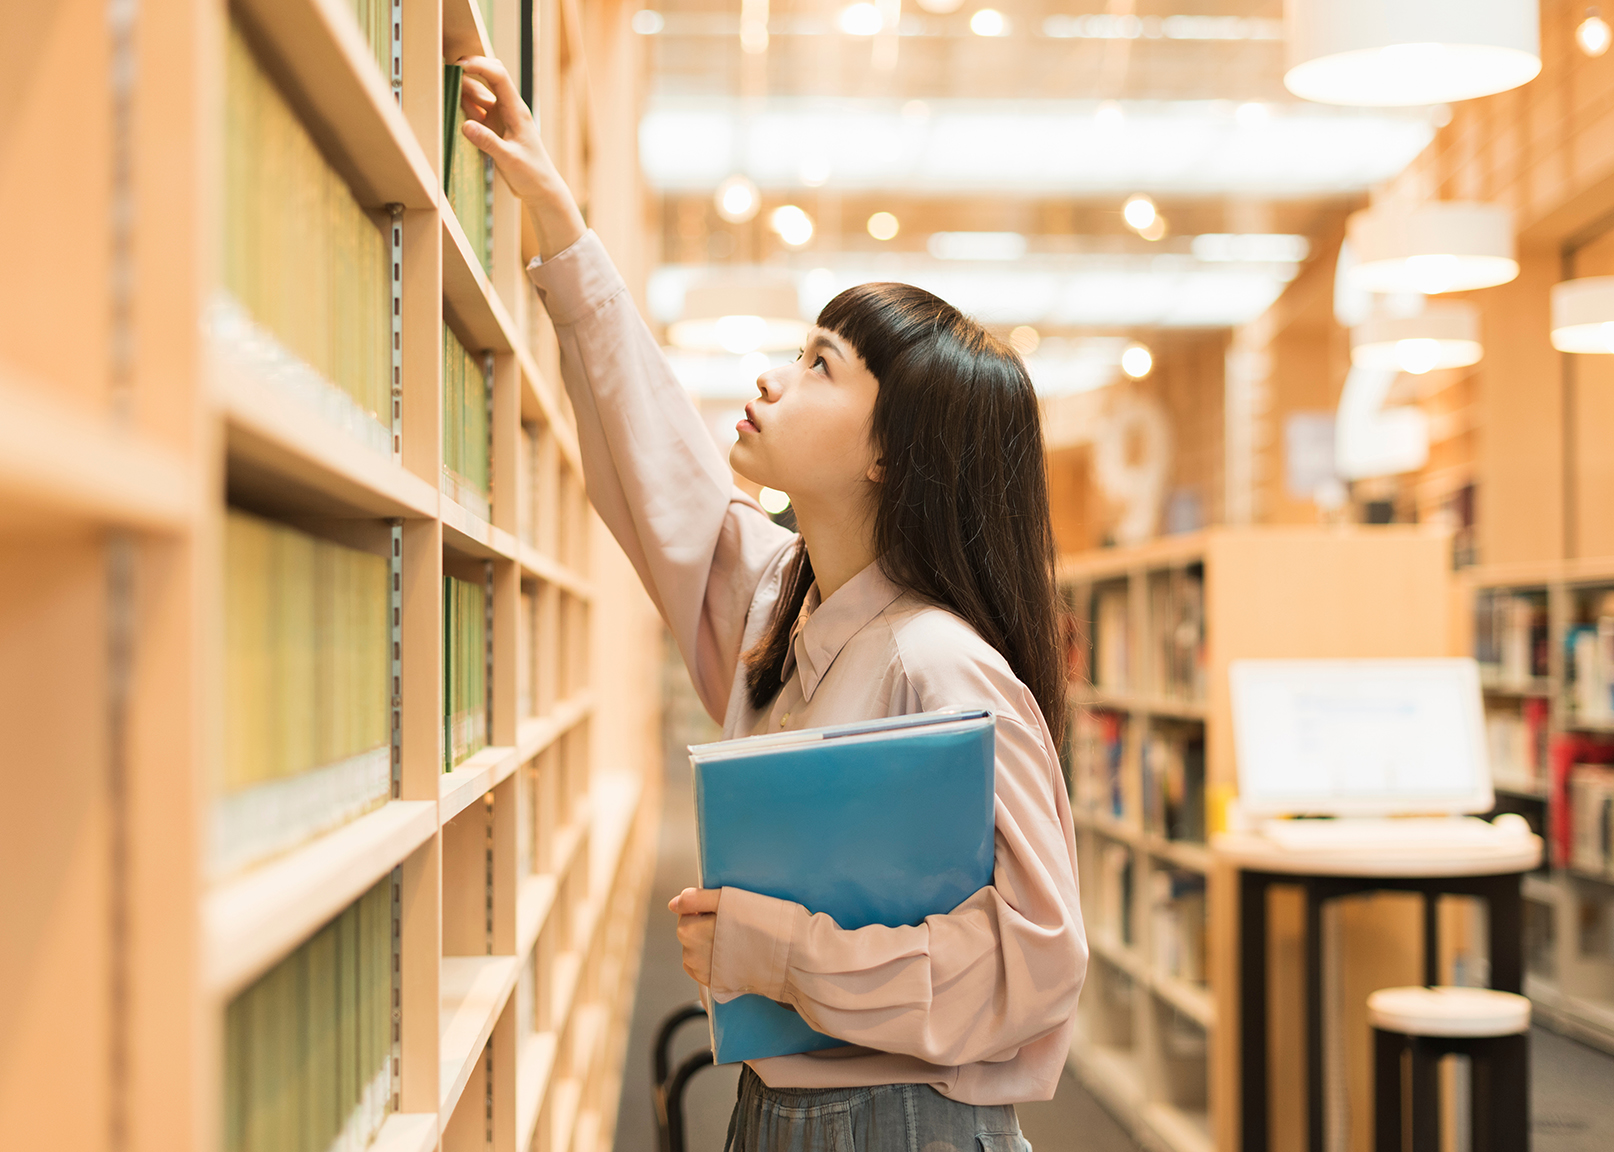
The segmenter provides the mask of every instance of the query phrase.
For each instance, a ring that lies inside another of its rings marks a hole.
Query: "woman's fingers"
[[[722,889],[708,889],[686,888],[668,904],[669,910],[682,916],[717,912]]]
[[[460,63],[465,72],[480,81],[488,88],[507,118],[507,122],[513,126],[513,121],[522,117],[530,117],[530,113],[502,63],[496,59],[477,56],[463,58]]]

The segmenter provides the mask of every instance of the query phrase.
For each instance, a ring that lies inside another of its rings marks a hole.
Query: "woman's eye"
[[[814,359],[813,367],[817,368],[822,365],[827,369],[827,364],[825,360],[822,356],[819,356]]]

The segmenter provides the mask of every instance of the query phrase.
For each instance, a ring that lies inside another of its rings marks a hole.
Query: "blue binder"
[[[947,913],[993,880],[995,718],[987,711],[954,710],[691,746],[701,887],[734,887],[800,903],[810,911],[829,914],[840,927],[918,925],[929,915]],[[793,1009],[761,996],[747,995],[710,1007],[714,1059],[721,1064],[844,1046],[844,1042],[812,1030]]]

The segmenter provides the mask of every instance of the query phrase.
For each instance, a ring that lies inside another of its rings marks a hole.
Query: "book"
[[[1095,686],[1102,691],[1126,692],[1129,687],[1128,593],[1125,584],[1098,590],[1094,594],[1094,632],[1093,637]]]
[[[232,1000],[225,1010],[222,1128],[223,1152],[278,1152],[302,1148],[315,1152],[362,1152],[392,1110],[393,886],[395,874],[382,879],[290,955]]]
[[[1076,735],[1073,747],[1073,802],[1077,808],[1110,816],[1118,820],[1126,820],[1129,813],[1125,791],[1126,717],[1120,713],[1098,710],[1079,710],[1076,717]]]
[[[828,914],[842,929],[921,924],[927,916],[947,913],[993,880],[995,717],[984,711],[944,711],[691,746],[700,884],[706,888],[734,887],[801,904],[811,912]],[[842,1046],[843,1042],[814,1031],[793,1009],[760,996],[744,995],[710,1005],[712,1041],[715,1062],[729,1063]]]
[[[1142,750],[1142,768],[1144,823],[1146,830],[1180,841],[1204,842],[1205,836],[1205,757],[1203,732],[1183,726],[1162,726],[1156,723],[1145,734]]]
[[[231,508],[226,515],[224,538],[224,755],[211,815],[210,868],[227,875],[385,804],[391,789],[389,666],[389,583],[387,559]]]
[[[1204,875],[1176,870],[1163,870],[1150,873],[1151,915],[1150,931],[1154,967],[1168,975],[1199,984],[1206,982],[1206,887]]]
[[[485,358],[469,352],[447,323],[443,327],[443,403],[441,492],[484,521],[491,518],[491,450],[490,389]]]
[[[215,350],[232,367],[297,397],[357,440],[380,452],[392,450],[390,241],[386,216],[361,204],[258,59],[238,22],[228,25],[224,66],[222,290],[206,309],[205,326]]]
[[[492,235],[491,226],[491,160],[465,138],[462,131],[465,119],[461,96],[464,69],[459,65],[444,65],[443,181],[450,206],[461,225],[474,255],[486,270],[491,270]]]
[[[487,586],[447,575],[443,576],[443,637],[444,733],[443,770],[447,772],[487,745],[488,723],[487,666],[488,661]]]
[[[1569,781],[1569,807],[1572,831],[1568,857],[1569,866],[1577,872],[1599,878],[1614,877],[1614,768],[1600,765],[1578,764],[1571,769]]]

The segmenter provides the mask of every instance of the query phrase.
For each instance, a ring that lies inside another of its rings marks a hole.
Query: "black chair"
[[[1528,1152],[1530,1135],[1529,1037],[1530,1003],[1524,996],[1486,989],[1402,987],[1378,990],[1367,998],[1368,1017],[1374,1031],[1374,1100],[1375,1152],[1438,1152],[1441,1146],[1438,1064],[1445,1055],[1462,1054],[1471,1059],[1470,1109],[1473,1152]]]
[[[675,1070],[670,1070],[670,1050],[673,1037],[681,1026],[692,1020],[705,1020],[708,1014],[702,1005],[697,1002],[684,1005],[670,1013],[659,1026],[653,1048],[653,1096],[660,1152],[685,1152],[686,1138],[684,1123],[683,1095],[691,1078],[703,1068],[713,1066],[713,1057],[709,1047],[688,1056]]]

